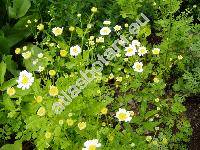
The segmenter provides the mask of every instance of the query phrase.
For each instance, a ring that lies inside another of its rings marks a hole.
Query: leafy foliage
[[[138,150],[145,149],[186,149],[186,145],[192,132],[190,124],[185,115],[186,108],[182,104],[191,93],[198,94],[199,88],[199,42],[198,25],[192,25],[193,19],[189,14],[187,10],[180,13],[181,0],[149,1],[122,0],[110,1],[95,1],[87,0],[84,4],[81,0],[69,1],[45,1],[33,0],[30,8],[30,1],[26,0],[19,4],[20,0],[14,0],[12,5],[8,5],[10,18],[17,19],[15,26],[5,25],[0,33],[0,45],[6,52],[20,41],[32,34],[35,42],[23,43],[16,47],[15,51],[9,55],[3,56],[0,65],[0,88],[1,92],[0,101],[1,139],[8,140],[13,137],[18,141],[11,145],[5,145],[0,149],[20,149],[23,141],[33,141],[37,149],[82,149],[86,140],[97,139],[101,144],[101,148],[107,150],[114,149],[125,150],[134,149]],[[142,11],[151,20],[148,24],[140,28],[139,32],[136,36],[129,33],[129,25],[139,17]],[[120,34],[129,41],[123,45],[123,40],[117,45],[120,51],[110,56],[105,55],[116,39],[120,39]],[[128,57],[126,48],[132,44],[132,38],[141,42],[136,47],[137,53]],[[24,70],[35,79],[30,82],[31,86],[21,89],[28,79],[18,70]],[[121,108],[127,110],[130,120],[123,119],[124,115],[118,116]],[[139,49],[143,46],[149,51],[139,56]],[[136,70],[135,62],[142,62],[142,70]],[[76,96],[69,92],[72,85],[76,86]],[[108,33],[102,34],[103,27],[107,27]],[[36,14],[31,14],[27,10],[37,11]],[[155,48],[160,48],[158,54],[154,53]],[[90,72],[93,69],[102,69],[101,71]],[[94,65],[99,61],[103,66]],[[108,62],[100,60],[100,55]],[[105,19],[111,23],[102,23]],[[76,45],[78,49],[73,50]],[[59,109],[64,110],[59,113]]]

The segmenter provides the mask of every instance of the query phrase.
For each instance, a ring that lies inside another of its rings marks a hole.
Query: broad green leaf
[[[2,61],[0,64],[0,83],[1,85],[4,81],[4,77],[6,72],[6,64]]]
[[[13,7],[9,7],[9,15],[11,18],[15,18],[16,19],[21,17],[25,15],[30,7],[31,5],[31,4],[30,0],[14,0],[13,3]]]
[[[0,150],[22,150],[22,143],[19,141],[15,141],[15,143],[13,144],[7,144],[1,147]]]

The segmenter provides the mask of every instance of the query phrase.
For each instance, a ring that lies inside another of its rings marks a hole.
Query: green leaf
[[[5,108],[3,109],[11,111],[15,110],[15,106],[13,102],[10,98],[6,97],[5,97],[3,101],[3,104]]]
[[[159,110],[151,110],[153,111],[148,111],[145,115],[145,119],[147,119],[152,116],[156,114],[158,111]]]
[[[1,147],[0,150],[22,150],[22,143],[19,141],[15,141],[15,143],[13,144],[7,144]]]
[[[145,100],[143,100],[141,104],[141,107],[140,112],[142,116],[145,114],[147,107],[147,101]]]
[[[84,32],[83,31],[81,28],[77,27],[76,26],[76,31],[79,37],[83,37]]]
[[[1,91],[3,91],[7,89],[9,87],[10,87],[14,86],[17,82],[17,80],[16,82],[17,78],[12,78],[14,79],[10,79],[9,81],[4,82],[2,86],[0,88]]]
[[[160,122],[144,122],[143,124],[143,128],[149,131],[154,131],[154,128],[160,124]]]
[[[7,70],[11,72],[14,76],[18,76],[19,72],[18,70],[17,72],[17,65],[12,59],[12,55],[8,55],[4,57],[3,58],[3,59],[5,62],[7,66]]]
[[[21,17],[25,15],[30,7],[31,5],[31,4],[30,0],[14,0],[13,3],[13,7],[9,7],[9,10],[8,8],[9,15],[11,18],[15,18],[16,19]]]
[[[175,102],[172,106],[172,107],[171,111],[178,114],[182,112],[186,111],[186,110],[185,106],[181,105],[183,104],[179,102]]]
[[[0,64],[0,83],[1,85],[4,81],[4,77],[6,72],[6,64],[2,61]]]

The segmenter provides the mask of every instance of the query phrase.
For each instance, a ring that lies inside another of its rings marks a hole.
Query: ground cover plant
[[[3,5],[6,9],[2,10],[8,16],[1,25],[0,44],[1,49],[0,78],[0,115],[1,149],[51,149],[96,150],[100,149],[104,150],[159,149],[165,150],[172,149],[182,150],[186,149],[192,133],[191,125],[185,113],[187,109],[183,104],[188,96],[199,94],[199,42],[198,10],[198,6],[194,3],[188,4],[186,9],[181,10],[183,2],[178,0],[154,1],[117,0],[108,2],[101,0],[96,2],[88,0],[84,2],[80,1],[50,1],[46,2],[37,0],[29,1],[13,0],[15,1],[4,1]]]

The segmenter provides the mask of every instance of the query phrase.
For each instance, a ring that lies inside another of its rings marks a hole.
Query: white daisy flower
[[[123,28],[121,26],[117,25],[114,27],[115,32],[116,31],[119,31]]]
[[[143,63],[141,62],[135,62],[133,67],[134,69],[134,71],[139,72],[143,72],[143,68],[141,67],[143,67]]]
[[[25,59],[29,59],[31,57],[31,53],[32,52],[28,51],[24,53],[22,53],[22,57]]]
[[[110,25],[112,23],[108,20],[106,20],[102,23],[105,25]]]
[[[141,43],[137,40],[133,40],[132,43],[133,46],[138,46],[139,47]]]
[[[118,112],[116,112],[116,119],[117,117],[119,121],[121,121],[130,122],[132,118],[130,112],[125,110],[126,109],[122,109],[120,107]]]
[[[34,77],[32,77],[32,73],[30,73],[25,70],[21,72],[20,71],[20,75],[18,81],[17,79],[18,85],[17,86],[18,88],[22,88],[22,90],[29,89],[31,85],[32,85],[34,81]]]
[[[100,30],[100,34],[103,35],[109,35],[111,31],[109,27],[104,27]]]
[[[72,46],[70,49],[70,55],[73,56],[77,56],[80,52],[81,54],[81,49],[77,44],[76,46]]]
[[[63,26],[62,28],[58,27],[54,27],[52,30],[53,34],[56,36],[57,36],[61,35],[63,31]]]
[[[84,148],[81,149],[83,150],[96,150],[96,148],[101,147],[101,143],[98,142],[98,139],[92,139],[94,140],[89,140],[84,143]]]
[[[130,45],[130,43],[128,47],[125,47],[126,54],[124,55],[128,56],[132,56],[135,55],[135,54],[137,51],[136,47],[132,45]]]
[[[143,47],[139,47],[138,51],[138,55],[141,56],[142,56],[147,53],[146,47],[142,46]]]

